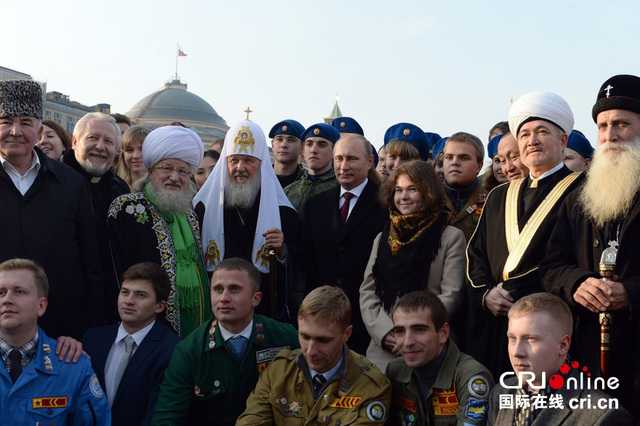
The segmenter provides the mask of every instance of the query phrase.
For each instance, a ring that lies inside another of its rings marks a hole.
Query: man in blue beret
[[[283,189],[287,186],[300,179],[303,174],[303,169],[300,165],[300,158],[302,150],[302,141],[301,136],[304,131],[302,124],[295,120],[291,119],[286,119],[273,126],[269,133],[269,138],[272,139],[271,143],[274,161],[273,167],[277,177]]]
[[[303,153],[308,169],[301,178],[285,188],[285,193],[297,211],[302,220],[304,212],[304,207],[308,198],[332,188],[338,185],[333,168],[333,149],[334,145],[340,137],[340,132],[328,124],[319,123],[311,126],[302,133],[303,147]]]
[[[590,166],[594,150],[587,138],[580,132],[574,129],[569,136],[567,144],[567,147],[564,152],[564,164],[573,172],[586,171]]]

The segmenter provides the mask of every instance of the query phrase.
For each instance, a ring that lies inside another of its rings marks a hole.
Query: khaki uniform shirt
[[[300,350],[280,352],[260,377],[255,389],[248,398],[246,410],[237,421],[237,425],[273,424],[278,425],[318,425],[322,424],[342,426],[347,425],[383,425],[387,419],[391,396],[391,388],[388,379],[372,364],[364,357],[345,348],[343,354],[346,358],[346,362],[332,378],[325,383],[318,395],[314,397],[309,370]]]

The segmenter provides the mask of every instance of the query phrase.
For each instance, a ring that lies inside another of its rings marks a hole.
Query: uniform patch
[[[455,383],[453,388],[444,390],[442,389],[435,389],[432,398],[432,405],[434,409],[434,415],[455,415],[458,409],[458,400],[456,394],[455,387]]]
[[[331,404],[329,404],[330,407],[339,408],[353,408],[361,402],[362,398],[360,397],[351,397],[343,396],[343,397],[335,399]]]
[[[369,403],[366,410],[366,414],[370,421],[379,421],[385,418],[386,412],[386,408],[383,402],[379,401],[374,401]]]
[[[91,393],[97,398],[102,398],[104,394],[102,390],[98,379],[96,374],[92,374],[94,375],[90,378],[90,383],[89,385]]]
[[[487,400],[473,398],[469,398],[469,401],[466,407],[465,416],[470,419],[475,421],[482,420],[486,419],[487,413],[488,404]]]
[[[468,383],[468,390],[471,395],[477,398],[486,398],[489,393],[489,385],[485,378],[479,375],[476,375],[471,378]]]
[[[274,359],[278,352],[284,349],[290,349],[290,346],[284,346],[280,347],[270,348],[260,351],[256,351],[256,362],[258,366],[258,372],[260,373],[264,371],[268,366],[270,362]]]
[[[32,398],[32,409],[51,408],[60,408],[68,406],[68,399],[65,395],[65,397],[54,397]]]
[[[398,393],[396,398],[398,405],[399,405],[405,409],[413,413],[417,413],[417,407],[415,401],[408,399],[399,394]]]

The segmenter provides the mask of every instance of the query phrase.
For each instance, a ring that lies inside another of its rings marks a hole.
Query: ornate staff
[[[601,345],[600,346],[600,357],[602,377],[606,380],[609,378],[610,370],[610,328],[613,322],[611,313],[605,312],[601,312],[599,315]],[[617,249],[618,245],[617,241],[609,241],[609,247],[604,250],[601,256],[599,267],[600,273],[603,281],[610,281],[614,274],[618,250]]]
[[[271,318],[276,318],[276,257],[275,250],[271,249],[268,249],[269,267],[270,289],[270,304]]]

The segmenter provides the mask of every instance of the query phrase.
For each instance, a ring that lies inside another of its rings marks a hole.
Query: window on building
[[[50,110],[46,110],[45,113],[45,119],[49,119],[50,121],[51,117],[51,112]]]
[[[75,124],[75,120],[74,117],[68,116],[67,117],[67,122],[66,129],[68,133],[72,134],[74,129]]]
[[[56,112],[54,114],[54,121],[59,124],[62,124],[62,118],[60,113]]]

